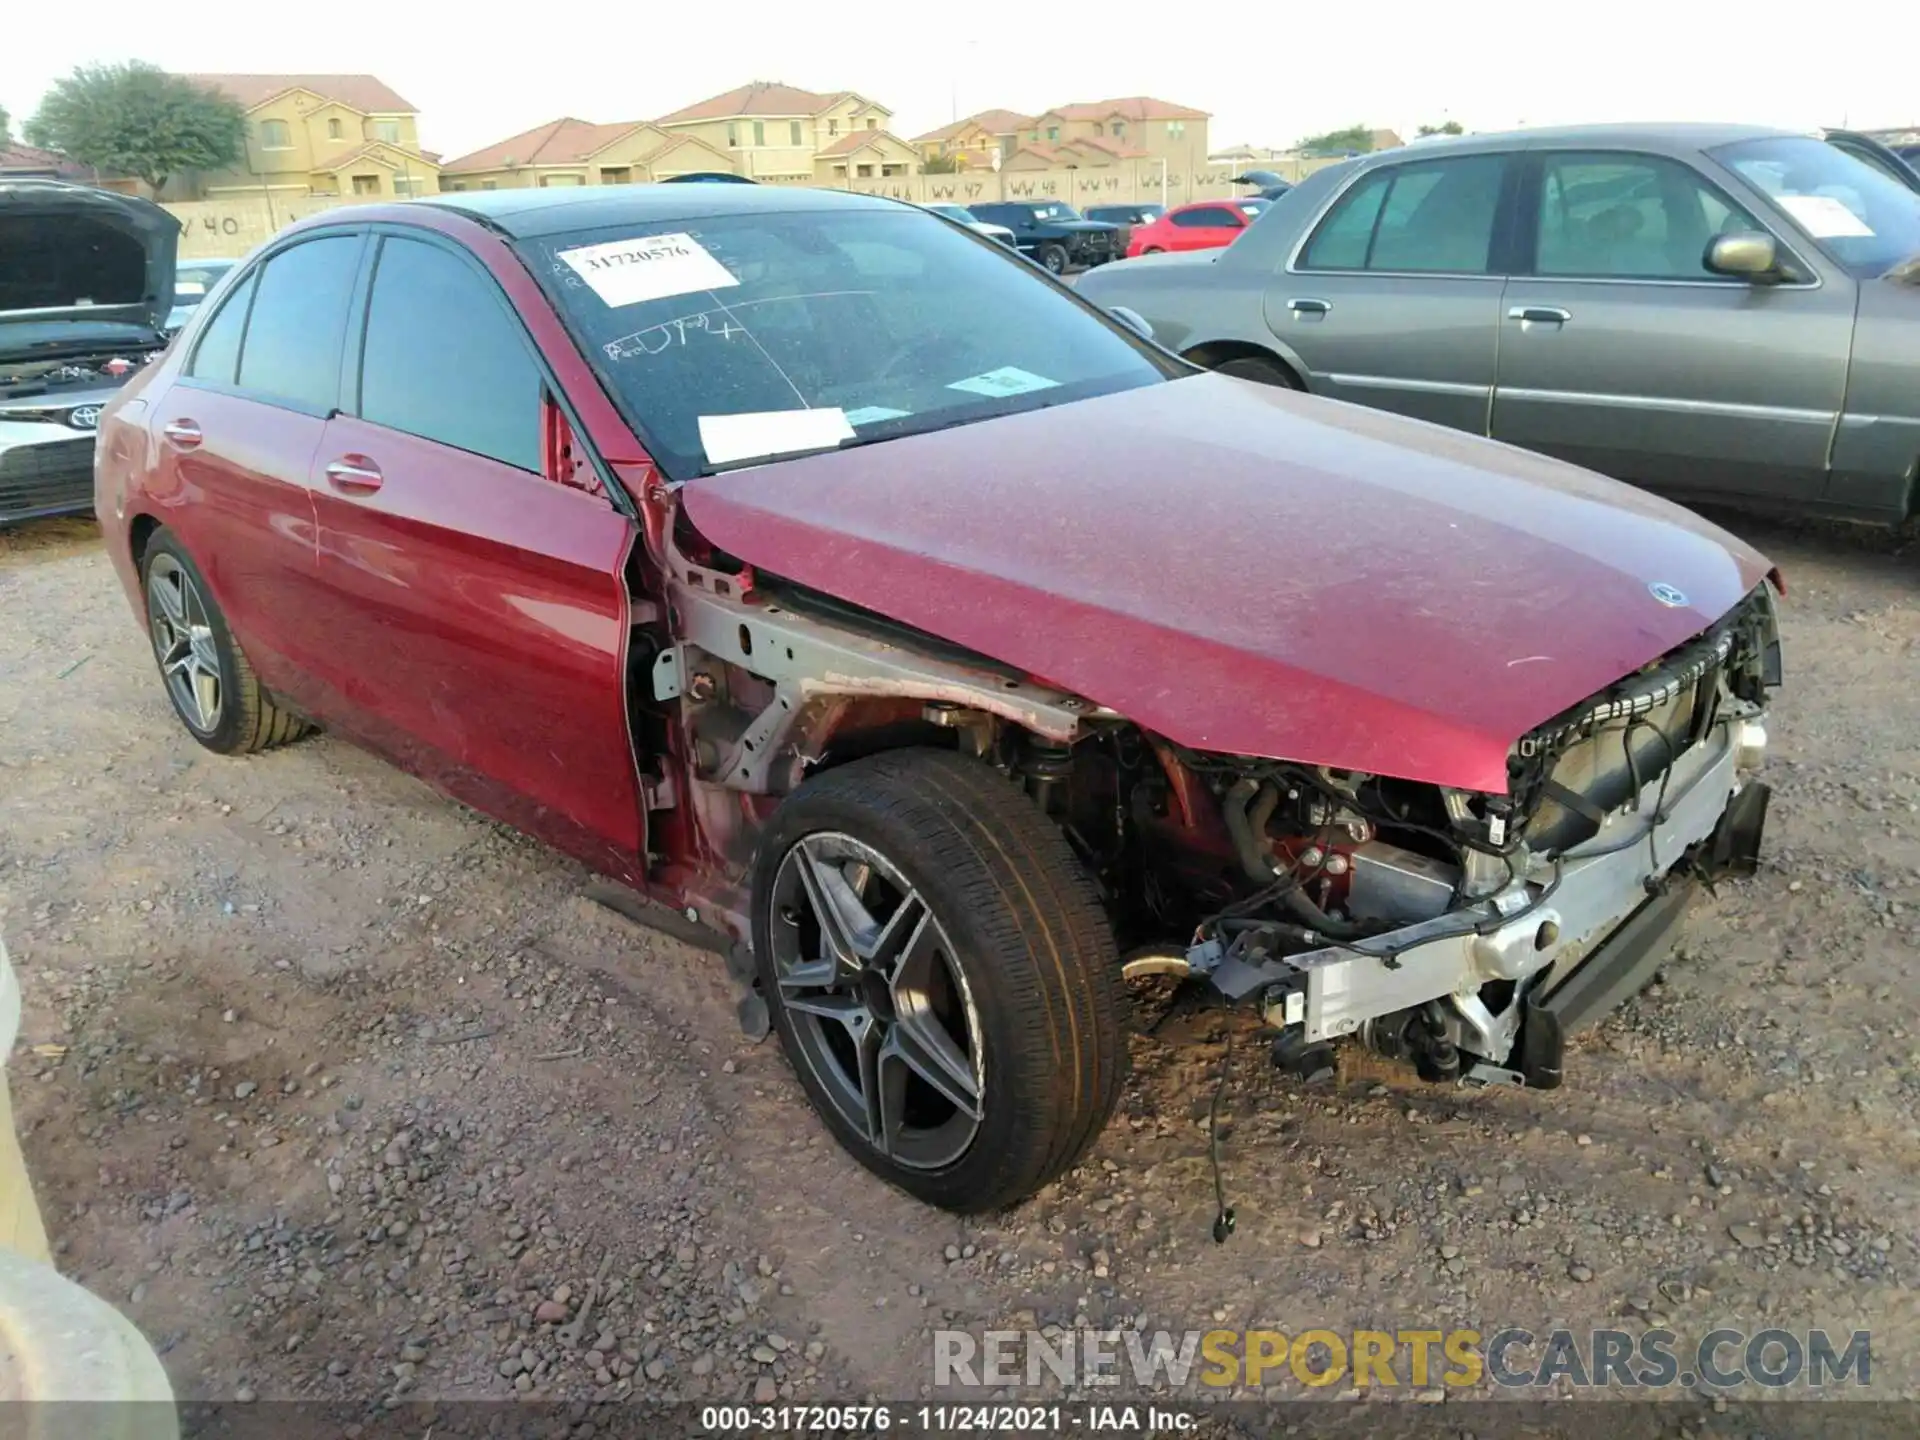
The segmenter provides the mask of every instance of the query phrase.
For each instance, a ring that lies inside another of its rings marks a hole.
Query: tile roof
[[[1102,120],[1115,115],[1134,121],[1208,118],[1211,113],[1144,96],[1135,96],[1116,99],[1071,104],[1046,112],[1070,121]]]
[[[292,89],[304,89],[364,113],[417,113],[417,108],[372,74],[192,74],[184,77],[203,88],[222,90],[249,109]]]
[[[426,161],[428,168],[439,169],[437,159],[424,152],[415,152],[381,141],[371,141],[334,160],[318,163],[313,167],[316,173],[327,174],[345,170],[364,158],[372,160],[394,170],[407,170],[416,162]]]
[[[909,144],[885,129],[853,130],[817,152],[821,156],[846,156],[882,140],[891,140],[897,145],[910,149]]]
[[[1078,138],[1064,143],[1061,148],[1100,151],[1116,159],[1130,159],[1146,157],[1149,153],[1145,149],[1105,137],[1096,136]]]
[[[995,135],[1008,134],[1031,128],[1035,117],[1004,109],[990,109],[962,119],[915,137],[916,143],[945,140],[975,126]]]
[[[65,180],[83,180],[91,177],[92,171],[58,152],[22,144],[0,146],[0,176],[50,176]]]
[[[622,137],[651,123],[644,121],[597,124],[570,117],[564,117],[442,164],[445,172],[467,172],[524,166],[580,163]]]
[[[847,98],[860,98],[850,91],[817,93],[776,82],[755,81],[660,117],[658,123],[668,124],[727,118],[812,116]]]

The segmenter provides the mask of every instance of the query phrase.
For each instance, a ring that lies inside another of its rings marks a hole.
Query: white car
[[[1007,227],[979,220],[965,207],[948,204],[931,204],[922,207],[1010,247],[1015,248],[1014,232]]]

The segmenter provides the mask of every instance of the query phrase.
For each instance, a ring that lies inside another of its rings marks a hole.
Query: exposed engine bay
[[[687,639],[652,656],[652,703],[680,702],[698,827],[745,868],[764,807],[818,771],[886,747],[952,746],[1000,769],[1058,824],[1103,890],[1127,974],[1176,974],[1259,1009],[1274,1033],[1274,1061],[1308,1079],[1332,1069],[1331,1043],[1349,1036],[1435,1080],[1555,1086],[1565,1033],[1594,1020],[1646,984],[1696,879],[1752,868],[1765,815],[1766,787],[1751,778],[1765,753],[1765,701],[1781,667],[1771,594],[1764,584],[1704,633],[1515,740],[1504,794],[1185,748],[1118,715],[832,600],[751,574],[703,570],[676,553],[674,601]],[[686,896],[738,937],[737,896]],[[743,809],[740,792],[768,799]]]

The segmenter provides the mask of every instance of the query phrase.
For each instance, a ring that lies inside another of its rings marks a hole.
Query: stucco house
[[[185,77],[197,84],[233,97],[244,107],[248,126],[242,159],[225,170],[192,173],[169,181],[162,199],[218,199],[240,195],[401,197],[434,193],[439,189],[439,156],[420,147],[416,107],[376,77],[368,74],[198,74]]]

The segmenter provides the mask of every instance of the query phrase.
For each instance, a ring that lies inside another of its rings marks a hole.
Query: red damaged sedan
[[[256,752],[325,726],[730,939],[743,1026],[775,1031],[832,1134],[872,1170],[931,1203],[969,1212],[1016,1201],[1075,1163],[1102,1129],[1122,1085],[1124,977],[1171,972],[1255,1009],[1273,1029],[1275,1062],[1313,1076],[1344,1042],[1400,1057],[1432,1081],[1557,1085],[1564,1037],[1642,986],[1699,877],[1752,868],[1766,807],[1763,713],[1780,665],[1767,561],[1675,505],[1560,463],[1436,428],[1193,369],[997,245],[911,206],[846,193],[740,185],[497,192],[327,213],[284,232],[229,275],[174,346],[112,402],[99,441],[96,498],[111,552],[181,723],[214,752]]]
[[[1131,230],[1126,253],[1129,258],[1158,253],[1219,248],[1230,245],[1256,220],[1268,204],[1263,199],[1235,199],[1221,201],[1199,202],[1177,207]]]

